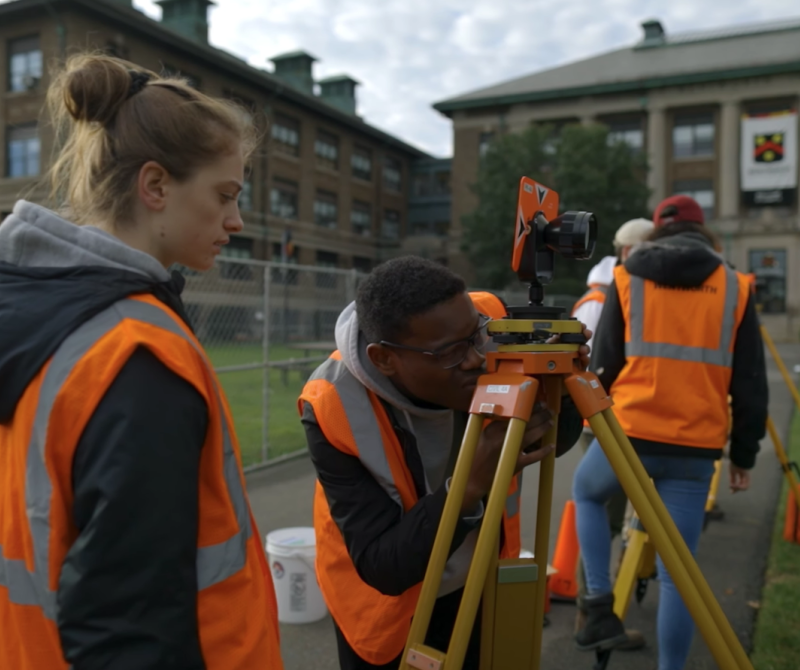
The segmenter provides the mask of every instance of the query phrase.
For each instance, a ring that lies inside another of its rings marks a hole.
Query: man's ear
[[[367,345],[367,354],[370,360],[380,373],[388,377],[393,376],[396,372],[396,365],[397,359],[393,352],[391,352],[389,348],[377,343],[371,343]]]

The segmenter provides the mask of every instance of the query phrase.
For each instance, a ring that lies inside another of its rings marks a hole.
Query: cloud
[[[357,89],[359,113],[370,123],[436,155],[445,156],[452,152],[451,122],[430,107],[434,102],[635,42],[641,35],[640,21],[658,17],[670,33],[800,16],[797,0],[731,0],[715,3],[692,0],[411,0],[218,0],[210,12],[210,41],[261,68],[270,67],[267,59],[282,52],[303,48],[320,59],[314,69],[317,78],[345,72],[363,84]],[[134,5],[154,18],[160,17],[160,8],[151,0],[134,0]]]

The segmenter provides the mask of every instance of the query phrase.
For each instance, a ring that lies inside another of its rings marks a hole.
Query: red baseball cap
[[[704,224],[704,216],[703,211],[699,204],[691,197],[684,195],[675,195],[667,198],[658,205],[654,213],[653,220],[656,227],[662,226],[670,223],[683,222],[691,222],[700,224]]]

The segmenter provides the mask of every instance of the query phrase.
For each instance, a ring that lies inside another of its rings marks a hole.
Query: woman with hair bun
[[[245,163],[256,142],[254,130],[237,106],[201,94],[179,79],[164,78],[117,59],[93,54],[71,57],[49,87],[48,104],[61,149],[50,170],[53,210],[20,199],[0,227],[0,528],[0,667],[17,670],[100,669],[282,670],[274,588],[246,496],[240,454],[227,401],[181,303],[182,277],[167,270],[175,263],[200,271],[209,269],[225,243],[243,228],[236,200],[242,188]]]

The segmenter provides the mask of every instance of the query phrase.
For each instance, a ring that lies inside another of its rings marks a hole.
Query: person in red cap
[[[616,266],[594,341],[590,365],[614,401],[614,412],[691,552],[696,552],[704,520],[704,511],[715,460],[720,458],[729,436],[729,395],[733,421],[730,433],[730,487],[733,492],[746,490],[767,419],[768,391],[764,353],[750,282],[722,259],[714,233],[706,228],[702,209],[693,198],[677,194],[660,203],[652,217],[656,228],[623,265]],[[621,489],[619,483],[596,439],[576,469],[573,485],[578,536],[586,574],[586,626],[575,635],[579,650],[614,648],[627,641],[623,624],[616,615],[609,566],[611,540],[605,502]],[[657,628],[660,670],[681,670],[685,665],[694,632],[693,620],[659,557],[660,590]]]

